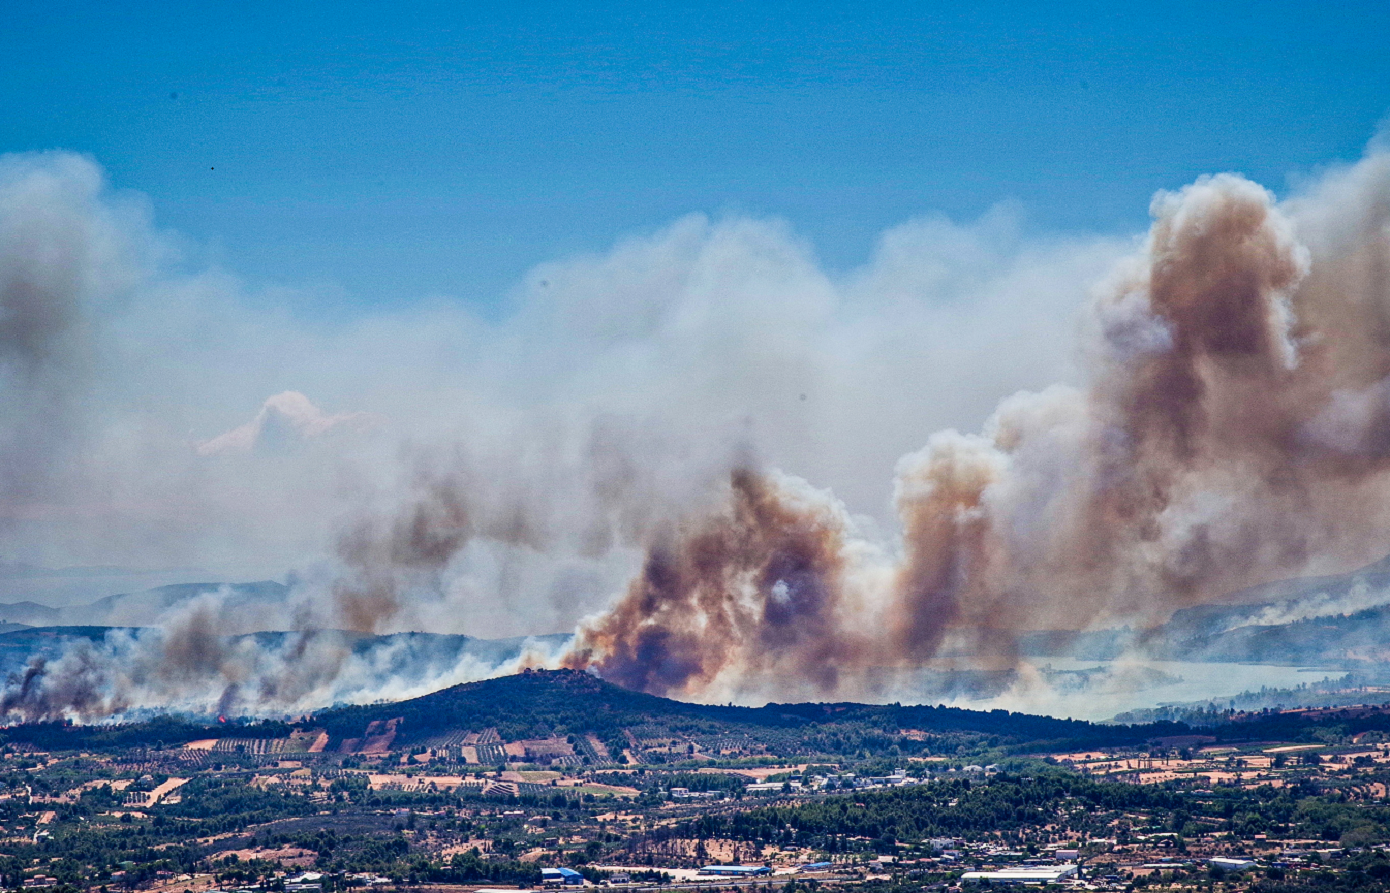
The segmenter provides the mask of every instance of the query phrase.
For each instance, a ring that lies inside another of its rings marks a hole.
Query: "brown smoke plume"
[[[338,554],[344,570],[331,585],[335,619],[348,630],[373,634],[394,618],[411,595],[440,595],[448,566],[478,537],[495,543],[540,548],[545,540],[544,526],[531,516],[526,501],[504,490],[477,485],[462,459],[441,462],[437,457],[417,456],[406,500],[386,517],[367,516],[354,523],[338,539]]]
[[[1042,628],[1078,628],[1119,621],[1153,624],[1183,605],[1208,601],[1240,588],[1310,570],[1342,569],[1384,556],[1390,545],[1390,207],[1373,158],[1358,173],[1382,193],[1380,204],[1366,203],[1360,224],[1314,254],[1298,239],[1295,222],[1263,188],[1231,174],[1211,177],[1155,200],[1148,242],[1100,291],[1090,311],[1089,386],[1018,394],[1002,402],[982,436],[940,433],[899,463],[895,502],[902,527],[901,553],[893,561],[853,539],[832,499],[790,495],[795,488],[749,470],[734,474],[726,512],[680,529],[652,547],[642,574],[612,610],[582,626],[571,664],[654,693],[699,694],[718,679],[748,679],[776,667],[833,692],[841,673],[883,667],[919,667],[949,654],[978,666],[1011,666],[1019,632]]]
[[[361,521],[339,538],[339,554],[349,572],[333,583],[333,597],[347,630],[373,633],[387,620],[399,609],[403,586],[416,581],[437,587],[439,575],[473,535],[472,516],[462,491],[452,480],[428,480],[419,495],[401,513],[384,524],[375,524],[370,520]]]
[[[586,629],[580,645],[566,660],[567,667],[587,666],[598,653],[602,675],[625,687],[664,693],[694,693],[707,686],[728,662],[735,659],[749,671],[766,671],[783,664],[795,665],[825,688],[834,688],[837,668],[859,644],[849,632],[842,576],[845,560],[846,521],[831,504],[801,499],[779,482],[747,470],[736,470],[731,477],[728,509],[664,537],[649,552],[639,577],[630,584],[627,596],[612,610]]]

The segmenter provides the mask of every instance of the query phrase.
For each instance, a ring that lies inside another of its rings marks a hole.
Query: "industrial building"
[[[991,871],[966,871],[960,879],[967,881],[971,880],[994,884],[1037,884],[1042,885],[1055,883],[1078,875],[1078,867],[1075,863],[1050,866],[1029,866],[1005,868]]]
[[[542,868],[542,882],[547,886],[583,886],[584,878],[580,873],[569,868],[561,867],[557,868]]]
[[[772,868],[765,866],[723,865],[708,865],[699,869],[699,874],[709,876],[752,877],[771,874]]]

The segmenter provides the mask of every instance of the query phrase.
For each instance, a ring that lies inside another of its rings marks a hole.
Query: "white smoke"
[[[151,628],[113,628],[97,639],[76,638],[53,660],[35,659],[0,692],[0,715],[30,720],[115,720],[152,709],[233,716],[299,714],[336,704],[353,704],[416,697],[454,684],[517,672],[523,667],[556,662],[563,641],[526,639],[510,656],[473,653],[452,643],[440,643],[409,636],[373,639],[315,626],[278,634],[244,635],[244,630],[258,628],[257,618],[245,616],[245,604],[224,586],[171,607]]]
[[[887,519],[885,486],[896,459],[937,426],[977,427],[1000,393],[1071,377],[1077,295],[1123,251],[1123,241],[1097,238],[1029,239],[1016,212],[1004,209],[966,226],[933,217],[889,229],[866,266],[842,276],[821,269],[808,246],[777,221],[689,216],[653,233],[621,239],[610,252],[540,263],[506,299],[512,311],[496,321],[460,302],[435,301],[323,324],[289,312],[293,291],[252,294],[225,270],[189,270],[173,241],[112,196],[91,160],[59,154],[8,159],[0,189],[5,231],[31,233],[8,249],[28,280],[54,283],[35,301],[64,308],[41,379],[5,372],[17,408],[2,425],[18,461],[6,464],[5,483],[26,493],[1,505],[0,556],[39,565],[197,566],[232,579],[278,577],[293,568],[312,581],[356,519],[390,515],[425,467],[464,479],[474,510],[525,517],[530,533],[524,544],[478,537],[445,569],[434,599],[412,599],[388,629],[423,625],[492,637],[563,629],[604,604],[635,566],[651,523],[698,509],[730,467],[752,455],[833,488],[856,513]],[[59,399],[64,412],[33,409]]]
[[[1253,626],[1275,626],[1328,617],[1346,616],[1372,609],[1390,605],[1390,591],[1382,587],[1373,587],[1363,580],[1357,580],[1347,592],[1319,592],[1287,601],[1265,606],[1243,618],[1238,623],[1231,625],[1231,629]]]

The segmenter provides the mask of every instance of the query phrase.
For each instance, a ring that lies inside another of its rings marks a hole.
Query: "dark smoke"
[[[887,562],[870,548],[854,549],[828,498],[806,501],[750,471],[734,476],[728,511],[655,544],[641,576],[611,611],[585,625],[572,661],[628,686],[658,693],[700,694],[720,680],[725,690],[771,669],[833,693],[841,674],[881,667],[919,667],[948,655],[977,667],[1013,666],[1019,632],[1042,628],[1079,628],[1120,621],[1153,624],[1181,606],[1211,600],[1243,587],[1315,569],[1355,567],[1390,551],[1390,218],[1383,181],[1371,181],[1383,199],[1340,244],[1313,257],[1267,191],[1236,176],[1223,174],[1156,200],[1148,244],[1101,290],[1093,307],[1090,386],[1017,394],[1002,403],[981,437],[944,432],[900,462],[895,499],[903,534],[900,557]]]
[[[132,271],[110,261],[120,241],[118,228],[100,204],[101,178],[79,159],[58,156],[50,165],[48,159],[0,159],[0,410],[6,421],[0,428],[0,498],[11,500],[36,493],[55,467],[68,456],[72,442],[82,434],[85,408],[81,404],[97,347],[89,311],[98,298],[121,290]]]
[[[442,572],[473,536],[472,517],[461,488],[451,480],[426,481],[419,496],[398,516],[383,523],[363,519],[339,539],[338,552],[349,572],[333,584],[333,598],[348,629],[361,632],[375,632],[400,609],[403,587],[413,584],[438,589]]]
[[[726,650],[737,642],[746,671],[758,673],[791,662],[826,689],[835,687],[836,669],[861,642],[854,641],[842,614],[845,523],[831,505],[799,502],[769,478],[745,469],[732,473],[729,509],[659,538],[621,603],[585,630],[582,646],[566,659],[569,666],[586,666],[599,654],[602,675],[623,686],[646,691],[694,693],[709,685],[731,655]]]
[[[387,516],[369,515],[354,522],[338,540],[338,554],[343,570],[331,586],[335,618],[349,630],[374,633],[399,614],[404,604],[411,599],[438,599],[444,592],[446,571],[476,539],[506,546],[546,549],[551,534],[525,497],[493,481],[482,480],[461,457],[415,456],[414,470],[407,488],[407,498]]]
[[[57,720],[75,714],[81,716],[111,715],[129,706],[122,702],[113,702],[103,696],[102,687],[105,680],[100,659],[95,657],[90,647],[79,646],[65,655],[61,672],[51,675],[47,660],[38,657],[20,674],[11,677],[0,700],[0,716],[19,716],[28,721]]]

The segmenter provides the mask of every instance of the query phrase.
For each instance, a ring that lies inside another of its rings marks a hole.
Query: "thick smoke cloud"
[[[741,468],[731,475],[729,508],[658,537],[626,598],[585,631],[580,648],[566,660],[570,666],[588,666],[599,653],[603,676],[628,688],[653,691],[700,691],[709,685],[728,662],[736,660],[742,672],[760,675],[788,664],[826,689],[835,687],[837,666],[845,662],[854,645],[845,638],[851,627],[844,574],[849,521],[839,507],[792,481],[776,480]]]
[[[1235,175],[1212,176],[1154,201],[1154,225],[1142,250],[1119,266],[1091,305],[1088,385],[1016,394],[1001,404],[981,436],[941,433],[898,464],[895,501],[902,531],[901,554],[889,563],[893,584],[871,590],[872,610],[861,610],[862,591],[844,581],[868,571],[846,569],[843,528],[825,524],[833,499],[808,509],[784,497],[750,515],[747,494],[766,487],[736,477],[731,496],[736,522],[722,538],[697,525],[681,543],[654,547],[645,570],[615,609],[584,626],[580,663],[635,686],[662,694],[703,695],[715,679],[727,688],[763,688],[769,651],[784,677],[817,681],[826,693],[839,692],[837,671],[920,666],[952,654],[971,667],[1013,667],[1022,631],[1127,622],[1152,625],[1184,605],[1209,601],[1241,588],[1318,568],[1348,569],[1385,555],[1390,508],[1390,453],[1381,447],[1387,430],[1385,313],[1390,306],[1390,186],[1383,157],[1333,180],[1333,192],[1343,192],[1349,177],[1381,198],[1352,205],[1362,224],[1315,257],[1300,239],[1300,221],[1259,187]],[[769,620],[796,603],[806,622],[787,621],[795,636],[779,650],[768,640]],[[824,617],[875,617],[872,631]]]
[[[777,222],[689,218],[598,255],[539,265],[522,281],[500,323],[445,301],[331,326],[310,324],[283,309],[288,293],[254,294],[217,269],[199,271],[189,248],[112,202],[92,164],[66,155],[10,161],[0,205],[5,245],[7,318],[52,318],[39,341],[4,330],[7,393],[45,396],[66,406],[41,433],[53,450],[6,430],[16,463],[3,548],[26,561],[203,565],[249,574],[295,567],[294,597],[273,610],[242,617],[215,598],[171,613],[155,628],[71,651],[8,686],[4,708],[23,715],[96,717],[160,704],[271,713],[403,691],[387,675],[374,678],[329,629],[376,633],[417,628],[494,636],[580,627],[569,653],[524,658],[589,668],[633,688],[705,699],[816,695],[912,697],[894,678],[920,670],[1017,671],[1017,637],[1023,630],[1154,623],[1181,607],[1288,574],[1342,570],[1384,555],[1390,410],[1389,161],[1375,153],[1282,203],[1237,175],[1215,176],[1154,200],[1154,224],[1144,241],[1031,239],[1007,208],[966,227],[930,218],[889,230],[865,269],[832,275]],[[502,666],[437,667],[436,684],[505,670]],[[268,629],[292,631],[272,644],[225,636]]]
[[[55,466],[69,457],[69,447],[85,433],[84,401],[99,349],[97,305],[118,300],[137,279],[146,258],[124,237],[128,228],[143,224],[137,207],[102,202],[100,174],[89,164],[69,155],[0,158],[0,412],[6,421],[0,427],[0,500],[11,502],[40,495]]]
[[[521,515],[531,528],[524,543],[495,544],[473,536],[444,574],[448,605],[407,604],[395,628],[449,619],[445,628],[492,636],[565,628],[602,605],[636,568],[655,523],[709,507],[729,469],[752,458],[833,487],[855,514],[881,515],[892,464],[934,427],[979,425],[1000,393],[1069,376],[1077,294],[1112,263],[1124,245],[1107,239],[1038,240],[1005,208],[966,226],[928,218],[891,229],[866,267],[840,274],[822,270],[807,247],[775,221],[689,217],[596,254],[541,264],[523,278],[500,314],[442,300],[322,321],[312,291],[254,290],[200,257],[199,247],[152,228],[135,203],[109,193],[96,166],[72,155],[12,158],[5,186],[6,230],[39,232],[8,266],[40,279],[88,283],[80,293],[49,295],[72,306],[69,348],[51,355],[51,373],[74,410],[64,418],[31,411],[32,426],[6,420],[6,437],[36,437],[16,457],[45,470],[45,485],[0,506],[7,521],[0,558],[32,564],[202,568],[196,579],[319,578],[317,562],[335,557],[344,531],[400,515],[424,477],[462,481],[477,525],[490,531]],[[6,383],[18,406],[42,405]],[[59,233],[38,225],[53,218],[70,222]]]

